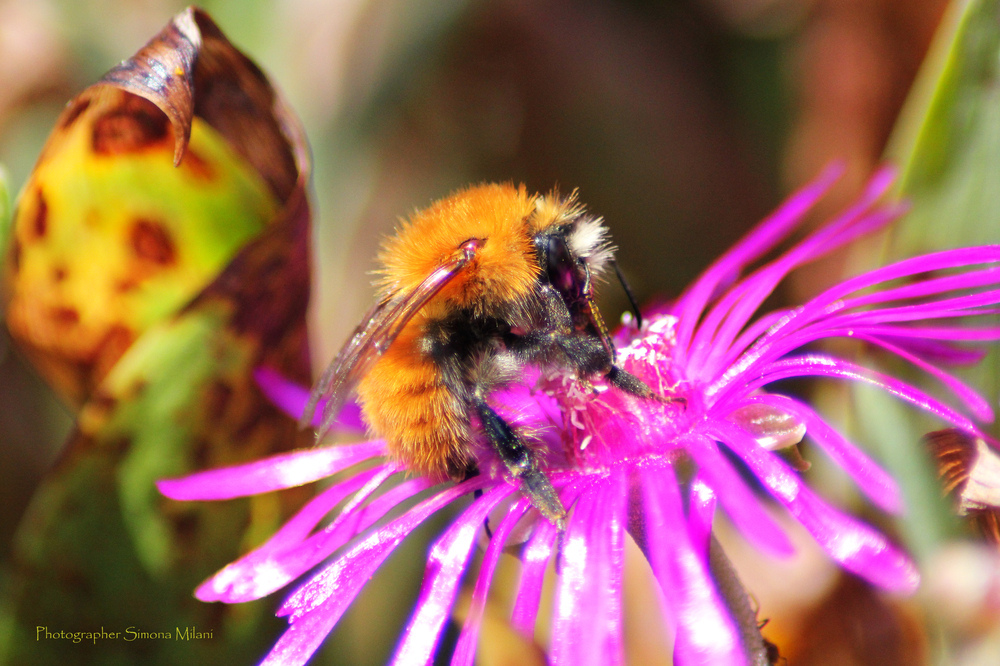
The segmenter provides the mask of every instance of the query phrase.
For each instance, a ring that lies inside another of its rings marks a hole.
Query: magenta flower
[[[906,260],[845,281],[800,306],[754,317],[764,301],[791,270],[882,226],[901,214],[901,207],[876,205],[893,177],[881,171],[856,205],[751,273],[745,271],[789,236],[840,173],[832,168],[795,195],[711,267],[677,301],[650,314],[641,330],[626,325],[617,335],[622,365],[657,391],[682,400],[659,402],[559,375],[536,376],[493,397],[502,415],[537,435],[545,470],[570,513],[564,534],[538,515],[498,466],[481,465],[481,475],[458,484],[405,477],[405,470],[385,459],[382,441],[300,451],[241,466],[159,483],[163,494],[181,500],[226,499],[309,483],[368,462],[324,489],[264,545],[224,568],[195,592],[202,601],[242,602],[267,595],[309,574],[278,610],[291,624],[263,663],[300,665],[310,658],[375,571],[409,533],[432,514],[463,499],[460,512],[430,549],[423,589],[391,663],[405,666],[430,663],[487,516],[492,530],[473,589],[472,608],[462,628],[451,664],[471,665],[493,572],[512,534],[531,528],[520,550],[522,569],[511,617],[515,629],[533,636],[547,563],[559,554],[549,654],[552,665],[622,664],[622,586],[625,539],[633,538],[647,557],[662,592],[678,664],[745,665],[749,651],[713,577],[708,555],[712,520],[717,501],[743,535],[761,549],[781,558],[792,551],[791,543],[732,461],[737,458],[768,494],[806,528],[830,557],[848,570],[884,589],[910,593],[920,581],[911,560],[879,533],[821,500],[774,450],[797,443],[805,435],[845,470],[872,502],[890,513],[902,510],[901,495],[893,479],[803,401],[766,390],[771,383],[791,377],[828,377],[870,383],[960,429],[979,434],[975,422],[993,418],[984,399],[930,361],[965,362],[975,357],[954,343],[999,339],[1000,327],[968,327],[967,318],[994,313],[1000,300],[1000,245],[950,250]],[[854,337],[907,361],[943,384],[957,408],[903,381],[806,346],[833,337]],[[306,392],[267,375],[262,384],[294,413],[306,403]],[[319,526],[332,509],[347,500],[332,522]]]

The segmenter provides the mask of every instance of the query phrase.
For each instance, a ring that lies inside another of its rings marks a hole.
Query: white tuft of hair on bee
[[[567,242],[572,253],[585,261],[592,272],[599,275],[613,259],[615,250],[608,236],[608,231],[600,217],[580,216],[575,222],[567,237]]]
[[[516,354],[510,350],[496,351],[492,353],[484,353],[477,355],[470,368],[471,374],[469,378],[474,385],[478,386],[481,397],[485,397],[493,389],[518,381],[524,372],[524,361]]]

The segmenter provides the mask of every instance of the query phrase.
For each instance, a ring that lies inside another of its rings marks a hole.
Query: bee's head
[[[575,273],[578,279],[583,279],[583,263],[592,276],[599,277],[613,259],[614,249],[602,219],[588,214],[582,205],[578,203],[575,191],[567,197],[561,197],[555,192],[535,199],[535,212],[530,222],[534,235],[540,266],[554,284],[560,279],[565,280]]]

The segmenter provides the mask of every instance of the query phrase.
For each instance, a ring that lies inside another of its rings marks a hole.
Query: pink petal
[[[921,322],[932,320],[976,317],[994,315],[1000,312],[1000,308],[995,307],[1000,300],[1000,289],[993,289],[974,293],[947,297],[910,304],[889,306],[857,312],[847,311],[838,312],[818,324],[822,327],[838,326],[844,328],[852,327],[860,328],[890,323]]]
[[[884,208],[867,212],[891,182],[878,176],[870,182],[868,189],[858,201],[834,221],[821,227],[780,256],[737,284],[713,306],[700,325],[691,345],[693,352],[688,365],[697,368],[706,367],[705,376],[713,376],[719,367],[717,362],[707,363],[707,357],[721,359],[740,331],[765,300],[791,271],[800,266],[811,262],[858,237],[876,230],[899,216],[899,208]]]
[[[969,309],[979,306],[996,304],[1000,297],[1000,289],[941,299],[929,302],[846,313],[848,309],[895,300],[922,297],[947,291],[997,283],[1000,276],[994,268],[937,278],[922,279],[905,286],[879,290],[849,299],[847,295],[860,289],[869,288],[887,280],[918,275],[928,270],[959,267],[964,262],[970,262],[1000,259],[998,248],[966,248],[920,257],[867,273],[833,287],[797,309],[784,311],[765,334],[759,322],[749,326],[712,367],[720,371],[725,368],[725,376],[734,376],[734,366],[748,372],[747,358],[758,364],[774,360],[800,346],[825,336],[825,331],[831,327],[854,328],[893,322],[954,316],[963,311],[967,315],[980,314]],[[716,373],[706,371],[701,374],[707,378]],[[746,344],[754,344],[751,349],[744,351]],[[743,354],[738,360],[735,354]]]
[[[546,569],[555,547],[557,535],[556,528],[547,521],[539,521],[522,554],[521,572],[512,612],[511,625],[524,636],[533,637]]]
[[[870,325],[862,329],[871,335],[899,340],[906,339],[908,344],[920,343],[929,340],[940,340],[950,342],[977,341],[994,341],[1000,338],[1000,327],[994,326],[984,327],[962,326],[896,326],[892,324],[879,326]],[[955,312],[955,316],[968,316],[967,312]],[[952,352],[953,348],[949,347],[947,351]],[[961,352],[970,353],[962,348]],[[996,309],[989,314],[996,314]]]
[[[451,486],[428,498],[388,524],[377,528],[365,537],[355,542],[350,549],[293,593],[278,610],[278,616],[288,616],[291,623],[319,608],[339,618],[389,554],[419,525],[431,515],[458,498],[488,485],[491,481],[487,476],[479,476],[459,484]]]
[[[810,307],[824,303],[833,303],[846,299],[850,294],[891,280],[969,265],[988,263],[1000,261],[1000,245],[961,248],[930,253],[906,259],[878,268],[842,282],[811,299],[805,306]],[[957,276],[949,276],[918,281],[898,288],[876,291],[866,295],[851,298],[846,305],[852,307],[885,301],[886,299],[911,298],[941,291],[944,285],[949,290],[984,284],[996,284],[997,280],[983,279],[979,272],[973,271]],[[986,275],[997,272],[996,268],[984,269]]]
[[[506,543],[513,529],[525,514],[529,506],[527,499],[522,497],[510,508],[493,533],[485,552],[475,586],[469,611],[454,651],[451,666],[474,666],[480,628],[491,582],[497,565]]]
[[[779,343],[768,345],[767,353],[754,362],[758,366],[769,358],[778,356],[815,341],[836,337],[848,337],[865,341],[907,361],[947,386],[979,420],[990,421],[993,417],[993,412],[988,403],[978,393],[950,374],[929,363],[909,349],[917,345],[903,343],[904,347],[875,332],[883,331],[895,336],[905,337],[918,334],[899,327],[868,326],[859,321],[848,322],[849,315],[807,326],[782,339]],[[952,332],[955,339],[1000,339],[1000,328],[962,331],[962,329],[938,327],[922,329],[926,337],[938,333]],[[961,358],[959,351],[952,349],[945,350],[938,346],[933,350]],[[832,325],[836,320],[837,326]]]
[[[889,352],[907,361],[942,383],[968,408],[977,419],[988,422],[993,420],[993,411],[988,402],[969,386],[950,374],[943,371],[910,353],[905,349],[879,338],[862,334],[856,333],[854,337],[864,340]]]
[[[610,475],[583,492],[577,502],[566,530],[555,600],[550,659],[552,666],[611,666],[624,662],[622,635],[622,575],[624,563],[625,503],[627,496],[624,477],[622,471],[612,471]]]
[[[852,478],[862,492],[873,502],[885,511],[898,514],[903,511],[903,498],[898,485],[893,478],[861,450],[828,425],[817,413],[805,404],[787,397],[775,394],[767,394],[746,397],[745,404],[768,404],[792,414],[806,425],[808,436],[842,469]]]
[[[666,601],[666,609],[677,629],[673,662],[679,666],[745,666],[747,659],[737,629],[717,592],[707,568],[707,553],[696,549],[683,514],[682,501],[671,467],[665,470],[641,469],[635,473],[641,490],[644,524],[637,539],[645,543],[645,552]]]
[[[327,489],[309,502],[264,544],[225,567],[196,589],[195,596],[204,602],[221,601],[232,603],[248,601],[262,597],[282,587],[313,565],[297,562],[296,558],[287,556],[338,503],[372,481],[380,483],[396,470],[393,466],[381,466],[371,470],[360,473]],[[320,560],[332,553],[332,549],[321,555]]]
[[[717,494],[734,525],[750,542],[765,552],[780,557],[787,557],[793,553],[794,549],[784,532],[765,511],[758,500],[730,464],[719,451],[715,442],[703,436],[689,438],[684,447],[698,464],[698,474]]]
[[[306,449],[275,456],[243,465],[201,472],[177,479],[161,480],[156,484],[162,494],[176,500],[219,500],[254,495],[306,484],[332,475],[368,459],[385,455],[385,446],[383,441],[372,441],[359,444]]]
[[[510,625],[527,637],[533,637],[546,569],[549,561],[555,552],[561,552],[562,538],[551,523],[540,519],[536,525],[529,540],[523,549],[521,557],[521,574],[515,595]],[[570,511],[582,491],[592,482],[586,475],[578,474],[567,483],[562,476],[554,475],[552,479],[555,486],[560,489],[559,495],[565,507]]]
[[[677,301],[671,312],[680,319],[677,337],[677,349],[683,353],[688,349],[695,327],[710,300],[717,294],[718,290],[741,273],[745,267],[768,252],[802,222],[805,215],[844,172],[844,164],[835,164],[828,167],[813,181],[793,194],[773,213],[755,227],[752,231],[718,259],[691,285]]]
[[[951,366],[974,365],[982,361],[988,353],[986,349],[972,349],[961,346],[957,343],[968,340],[993,340],[1000,339],[1000,327],[991,332],[984,328],[951,329],[955,333],[953,341],[941,340],[938,333],[943,327],[908,327],[902,335],[898,334],[899,327],[885,326],[883,327],[869,327],[868,333],[881,339],[890,341],[894,344],[923,359],[936,363],[946,364]]]
[[[228,566],[198,589],[195,595],[204,600],[241,601],[236,595],[248,595],[250,599],[266,595],[286,585],[328,557],[359,533],[365,530],[404,502],[434,485],[431,480],[421,477],[404,482],[363,506],[347,507],[324,529],[299,542],[277,542],[271,547],[271,541]],[[352,504],[367,498],[370,490],[366,487],[352,500]]]
[[[692,481],[689,494],[688,525],[692,544],[696,552],[709,552],[712,538],[712,530],[716,506],[716,494],[712,486],[706,482],[700,469]]]
[[[897,302],[914,301],[920,302],[937,300],[932,298],[955,292],[962,292],[982,287],[993,287],[1000,283],[1000,267],[994,266],[972,270],[967,269],[971,265],[979,265],[975,261],[968,263],[969,256],[967,252],[958,255],[952,250],[943,255],[924,255],[913,258],[901,271],[898,263],[885,267],[894,269],[892,273],[903,272],[902,277],[910,279],[902,285],[871,290],[882,283],[877,276],[867,273],[852,279],[853,285],[865,290],[857,296],[847,296],[842,289],[829,290],[814,297],[811,302],[818,309],[826,310],[826,305],[835,305],[835,311],[867,309],[862,312],[881,312],[892,309],[870,309],[870,306]],[[940,268],[943,262],[948,269],[964,269],[957,273],[934,277],[927,277],[921,260]],[[976,252],[972,259],[981,259],[999,254],[996,247],[973,248]]]
[[[260,666],[300,666],[305,664],[315,653],[340,619],[340,615],[320,606],[303,615],[289,626],[262,661]]]
[[[912,562],[881,535],[865,525],[841,513],[817,497],[782,460],[758,446],[755,441],[740,429],[726,423],[715,423],[712,428],[720,439],[728,444],[737,455],[744,460],[757,477],[800,523],[809,531],[820,546],[843,567],[887,590],[902,592],[913,592],[919,584],[919,575]]]
[[[973,389],[954,376],[929,363],[911,351],[911,347],[920,346],[909,344],[904,340],[901,346],[881,336],[871,334],[871,329],[863,326],[848,328],[827,328],[821,329],[809,327],[790,337],[783,346],[798,348],[814,341],[838,337],[848,337],[864,341],[880,348],[908,362],[945,385],[969,410],[978,420],[989,421],[993,420],[993,411],[988,402]],[[961,358],[962,354],[955,349],[932,348],[940,354],[945,353]],[[1000,329],[997,330],[996,338],[1000,338]]]
[[[259,367],[254,372],[254,378],[266,397],[283,411],[298,420],[303,414],[310,397],[311,390],[289,380],[279,373],[269,367]],[[353,402],[348,402],[342,409],[333,425],[332,430],[362,432],[366,430],[359,406]],[[324,406],[322,400],[311,423],[314,427],[319,425]]]
[[[430,663],[441,631],[450,614],[458,586],[467,568],[477,533],[483,528],[483,523],[495,506],[515,490],[510,486],[502,484],[489,490],[463,513],[434,544],[429,555],[425,578],[415,613],[406,627],[392,662],[394,666],[423,666]]]
[[[741,383],[732,382],[716,395],[717,406],[730,411],[731,405],[725,404],[726,398],[731,398],[733,393],[744,395],[778,380],[795,377],[819,376],[852,380],[871,384],[939,418],[971,432],[978,432],[975,424],[963,415],[925,392],[905,382],[857,365],[843,359],[819,355],[808,355],[796,357],[787,357],[768,365],[766,369],[750,381],[745,380]]]

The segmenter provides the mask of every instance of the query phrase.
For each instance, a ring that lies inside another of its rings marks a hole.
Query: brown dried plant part
[[[992,544],[1000,545],[1000,454],[984,440],[957,429],[947,429],[929,433],[924,439],[936,462],[945,493],[953,498],[958,515],[966,517],[975,527],[980,535]]]

